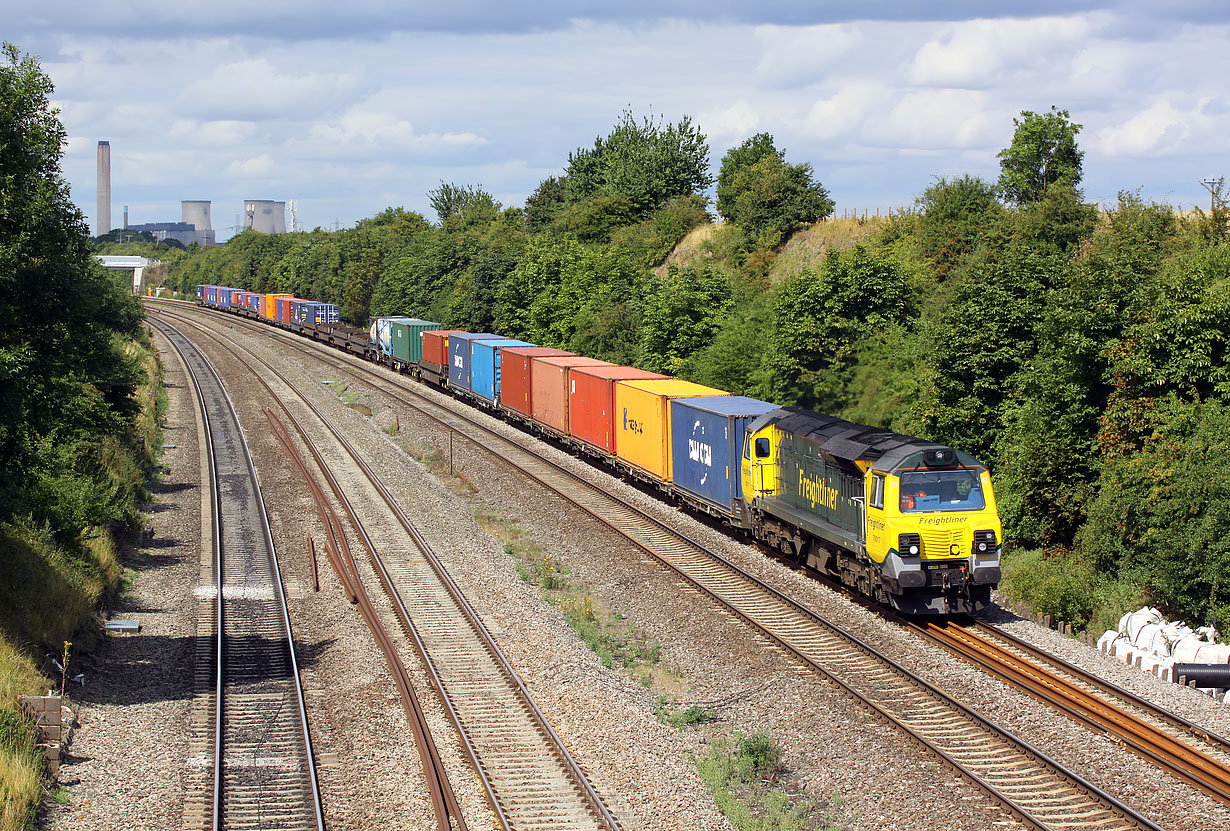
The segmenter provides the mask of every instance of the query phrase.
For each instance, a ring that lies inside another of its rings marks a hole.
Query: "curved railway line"
[[[330,350],[308,348],[299,338],[286,337],[278,341],[352,375],[358,375],[400,403],[463,435],[482,435],[475,443],[596,517],[713,598],[941,758],[994,797],[1030,827],[1054,829],[1158,828],[1154,823],[1026,743],[1002,729],[803,606],[777,592],[701,544],[664,525],[610,493],[488,428],[466,408],[447,407],[384,371],[377,371],[355,360],[342,360]]]
[[[619,825],[564,745],[509,662],[426,540],[416,530],[382,482],[328,418],[285,375],[261,360],[268,373],[258,372],[249,359],[196,322],[181,318],[199,329],[251,370],[292,421],[368,551],[371,567],[356,575],[358,584],[379,585],[391,598],[399,621],[420,655],[502,828],[618,829]],[[304,418],[294,416],[292,409],[300,410]]]
[[[215,611],[210,624],[212,647],[197,670],[197,686],[213,713],[212,722],[196,724],[192,743],[199,751],[213,745],[185,808],[185,818],[203,829],[324,829],[323,813],[288,609],[260,487],[236,413],[216,371],[199,349],[172,327],[157,327],[180,354],[191,375],[203,416],[210,480]]]

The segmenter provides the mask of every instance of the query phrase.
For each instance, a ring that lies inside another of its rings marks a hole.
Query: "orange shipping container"
[[[605,454],[613,454],[615,450],[615,387],[618,380],[638,380],[665,379],[669,376],[631,367],[614,365],[610,366],[577,367],[570,372],[569,389],[569,434]]]
[[[532,416],[532,396],[531,371],[532,359],[536,357],[567,357],[576,355],[565,350],[536,346],[534,347],[509,347],[501,350],[502,358],[500,398],[500,405],[525,416]]]
[[[567,392],[568,368],[572,366],[598,366],[611,364],[601,360],[577,356],[531,358],[531,400],[533,420],[563,435],[568,435],[568,396]]]
[[[726,396],[730,393],[701,385],[676,379],[659,380],[629,380],[616,382],[615,397],[615,452],[618,458],[664,482],[672,482],[670,401],[675,398],[707,396]]]
[[[261,312],[261,316],[267,319],[274,320],[278,320],[277,309],[277,299],[288,299],[293,297],[293,294],[283,293],[267,293],[263,295]]]
[[[465,330],[429,330],[421,333],[422,343],[422,360],[438,367],[448,367],[448,335],[461,333]]]

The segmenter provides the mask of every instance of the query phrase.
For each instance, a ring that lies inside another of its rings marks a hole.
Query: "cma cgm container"
[[[692,496],[716,513],[731,517],[742,517],[741,457],[743,441],[747,425],[759,415],[778,409],[777,405],[743,396],[716,396],[714,397],[678,398],[671,400],[671,449],[673,482],[676,488]]]
[[[527,417],[532,415],[532,395],[531,372],[532,359],[540,357],[575,357],[575,353],[553,348],[533,346],[535,347],[510,347],[501,349],[501,378],[499,396],[499,405]]]
[[[206,305],[216,306],[218,302],[218,286],[208,285],[205,288],[205,301]]]
[[[291,298],[292,295],[284,293],[267,293],[263,295],[262,307],[260,311],[262,317],[267,319],[274,320],[278,320],[278,315],[277,300]]]
[[[449,362],[448,367],[448,385],[453,388],[469,391],[471,382],[471,344],[478,340],[504,340],[503,336],[496,335],[489,333],[475,333],[461,332],[449,336],[448,343]]]
[[[615,453],[615,387],[618,380],[637,380],[666,379],[665,375],[631,367],[612,365],[608,366],[578,367],[570,372],[569,389],[569,432],[575,438],[603,454],[609,455]]]
[[[456,334],[463,334],[462,330],[442,330],[437,329],[421,332],[422,348],[422,356],[419,364],[422,377],[437,384],[442,384],[447,380],[448,374],[449,336]]]
[[[533,358],[531,366],[531,387],[532,417],[535,422],[561,435],[568,435],[568,372],[570,367],[597,366],[612,366],[608,362],[579,356]]]
[[[615,392],[616,412],[616,456],[633,467],[650,474],[656,480],[668,483],[672,481],[671,446],[671,415],[670,402],[675,398],[730,395],[724,391],[677,379],[618,381]]]
[[[231,303],[231,297],[234,289],[227,287],[218,287],[218,297],[217,306],[224,308],[229,307]]]
[[[501,387],[502,352],[505,347],[532,347],[536,345],[516,339],[473,341],[471,349],[471,368],[470,391],[481,400],[493,405],[497,402]]]
[[[205,297],[205,290],[206,286],[204,284],[200,284],[195,286],[195,292],[197,300],[203,302]]]

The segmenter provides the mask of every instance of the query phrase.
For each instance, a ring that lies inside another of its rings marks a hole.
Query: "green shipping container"
[[[409,364],[418,364],[422,357],[422,332],[442,329],[440,324],[415,318],[394,318],[389,320],[392,354],[396,360]]]

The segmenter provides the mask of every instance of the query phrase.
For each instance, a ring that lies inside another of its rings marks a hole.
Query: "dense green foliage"
[[[70,638],[78,648],[89,646],[98,635],[97,606],[115,591],[120,573],[112,534],[136,527],[157,435],[158,372],[135,299],[91,257],[84,218],[72,203],[59,166],[67,135],[48,99],[54,88],[35,60],[6,44],[0,56],[0,320],[0,506],[0,827],[29,828],[39,796],[42,759],[16,715],[16,695],[35,693],[45,683],[37,669],[47,648],[58,655]]]
[[[771,135],[760,133],[727,152],[723,160],[717,180],[717,210],[722,217],[741,226],[753,238],[772,233],[778,240],[802,223],[814,222],[827,216],[833,211],[834,204],[825,188],[814,179],[810,164],[786,164],[783,152],[776,150]]]
[[[768,198],[792,169],[797,193],[828,200],[806,165],[788,165],[768,134],[757,135],[726,153],[717,181],[718,210],[726,219],[686,254],[659,265],[689,230],[705,222],[703,139],[687,119],[675,126],[623,117],[610,135],[573,154],[563,174],[543,181],[522,210],[477,199],[433,224],[394,208],[350,231],[269,237],[246,233],[222,248],[181,256],[170,277],[186,292],[197,282],[280,290],[341,303],[349,320],[364,323],[367,312],[412,314],[458,328],[491,331],[665,373],[783,404],[797,404],[954,445],[985,460],[993,472],[1008,546],[1004,591],[1065,620],[1107,622],[1129,603],[1151,600],[1194,623],[1230,624],[1225,576],[1230,568],[1230,525],[1216,471],[1230,396],[1230,214],[1223,208],[1189,218],[1124,192],[1116,209],[1101,214],[1080,197],[1081,153],[1067,112],[1022,113],[1011,147],[1003,152],[999,187],[969,175],[939,179],[919,197],[915,209],[872,226],[831,219],[801,230],[799,224],[829,211]],[[791,235],[840,242],[817,246],[794,249]],[[452,186],[452,196],[478,191]]]

